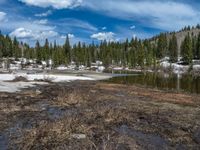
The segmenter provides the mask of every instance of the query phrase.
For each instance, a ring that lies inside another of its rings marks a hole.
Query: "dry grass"
[[[29,92],[25,92],[18,98],[20,99],[15,105],[14,100],[10,100],[10,103],[3,103],[0,108],[9,108],[15,112],[21,113],[22,117],[26,110],[28,118],[19,118],[19,120],[28,119],[32,117],[32,121],[38,120],[38,124],[30,128],[20,128],[18,132],[19,132],[21,136],[15,135],[11,135],[10,148],[24,149],[28,150],[35,149],[100,149],[106,150],[117,149],[146,149],[149,143],[145,143],[145,141],[125,134],[118,133],[115,129],[123,125],[126,125],[136,130],[148,135],[151,134],[159,135],[164,139],[169,141],[172,146],[182,143],[188,145],[190,144],[196,146],[197,144],[193,138],[193,134],[198,129],[194,126],[200,125],[198,117],[200,110],[198,106],[191,105],[190,101],[193,101],[194,96],[182,94],[167,94],[166,92],[158,91],[130,86],[117,85],[101,83],[91,84],[77,83],[70,86],[63,86],[53,85],[45,86],[41,94],[37,95],[37,94],[32,97],[33,93]],[[48,119],[49,115],[47,110],[43,110],[35,109],[35,103],[39,101],[44,103],[48,103],[49,107],[54,107],[61,108],[65,111],[71,110],[72,114],[66,114],[58,119]],[[40,116],[33,116],[32,113],[36,113]],[[15,110],[15,106],[19,106],[19,110]],[[7,110],[9,115],[12,112]],[[22,97],[27,95],[27,99]],[[184,104],[184,108],[181,102],[182,100]],[[10,108],[6,106],[10,104]]]
[[[87,101],[88,97],[87,93],[83,93],[80,89],[72,89],[68,91],[67,91],[63,89],[59,92],[59,94],[54,102],[54,105],[61,106],[73,106],[82,105],[80,104],[85,102],[83,101]]]

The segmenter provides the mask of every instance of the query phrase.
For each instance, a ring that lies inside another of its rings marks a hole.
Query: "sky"
[[[123,41],[127,38],[131,39],[132,37],[145,38],[149,38],[161,32],[172,31],[176,31],[188,25],[197,25],[200,21],[200,0],[0,0],[0,29],[3,34],[9,34],[12,38],[16,37],[21,41],[34,45],[37,39],[42,43],[47,37],[51,43],[56,40],[58,44],[63,44],[67,35],[68,35],[72,44],[76,43],[79,41],[87,43],[98,42],[102,40],[113,41]]]

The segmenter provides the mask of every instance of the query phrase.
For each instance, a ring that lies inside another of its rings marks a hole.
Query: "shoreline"
[[[48,84],[52,82],[60,82],[64,83],[73,81],[80,80],[96,81],[109,79],[113,77],[113,75],[104,73],[96,73],[82,72],[60,73],[49,73],[45,72],[41,73],[34,73],[32,74],[27,72],[23,70],[24,71],[20,71],[13,73],[8,73],[0,74],[0,92],[11,92],[9,93],[19,92],[24,89],[31,87],[34,87],[43,84]]]

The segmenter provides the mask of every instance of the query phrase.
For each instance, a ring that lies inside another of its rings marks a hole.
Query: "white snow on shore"
[[[160,63],[160,66],[166,69],[167,69],[171,68],[173,72],[173,73],[177,74],[181,74],[187,72],[189,68],[189,66],[181,65],[180,65],[176,63],[169,63],[168,61],[164,61]]]
[[[22,89],[30,87],[37,86],[35,85],[48,84],[44,82],[38,82],[37,80],[49,81],[54,82],[66,82],[78,80],[95,80],[94,78],[90,77],[85,77],[73,75],[63,75],[45,74],[31,74],[20,73],[16,74],[0,74],[0,92],[9,92],[11,93],[20,91]],[[24,77],[30,82],[10,82],[13,80],[17,77],[21,77],[19,76]]]
[[[44,82],[8,82],[0,81],[0,92],[4,92],[13,93],[18,92],[25,88],[34,87],[37,85],[39,85],[48,84]]]
[[[52,82],[65,82],[77,80],[95,80],[92,78],[79,76],[67,75],[45,74],[31,74],[19,73],[17,74],[0,74],[0,81],[11,81],[15,79],[17,77],[25,77],[28,81],[41,80],[48,80]]]
[[[200,72],[200,65],[193,65],[193,70],[197,71],[198,69]]]

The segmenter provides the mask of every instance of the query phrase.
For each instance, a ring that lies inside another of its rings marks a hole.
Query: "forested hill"
[[[64,45],[57,45],[56,41],[53,43],[49,43],[48,39],[46,39],[45,44],[41,45],[39,41],[36,42],[35,47],[31,48],[28,44],[20,42],[15,38],[11,39],[8,35],[6,36],[0,33],[0,58],[7,58],[11,57],[18,58],[24,57],[28,59],[37,59],[38,62],[42,61],[53,60],[54,66],[57,66],[62,64],[69,65],[72,61],[76,63],[77,66],[82,65],[86,66],[90,66],[93,62],[97,61],[102,61],[105,67],[111,66],[119,66],[132,68],[139,67],[155,67],[161,58],[169,57],[171,62],[177,62],[179,55],[184,63],[191,64],[193,59],[200,59],[200,26],[198,25],[195,27],[186,27],[178,32],[163,33],[150,39],[142,40],[136,38],[129,40],[128,39],[124,42],[111,42],[103,41],[97,45],[92,44],[87,44],[79,42],[71,46],[67,35]]]
[[[175,33],[177,40],[178,47],[179,51],[181,47],[181,43],[185,40],[183,39],[187,36],[188,32],[191,36],[193,36],[197,38],[199,33],[200,33],[200,26],[199,26],[195,27],[196,28],[192,27],[194,28],[186,27],[178,32]],[[172,38],[172,35],[174,34],[170,33],[168,35],[167,33],[167,37],[168,39]]]

